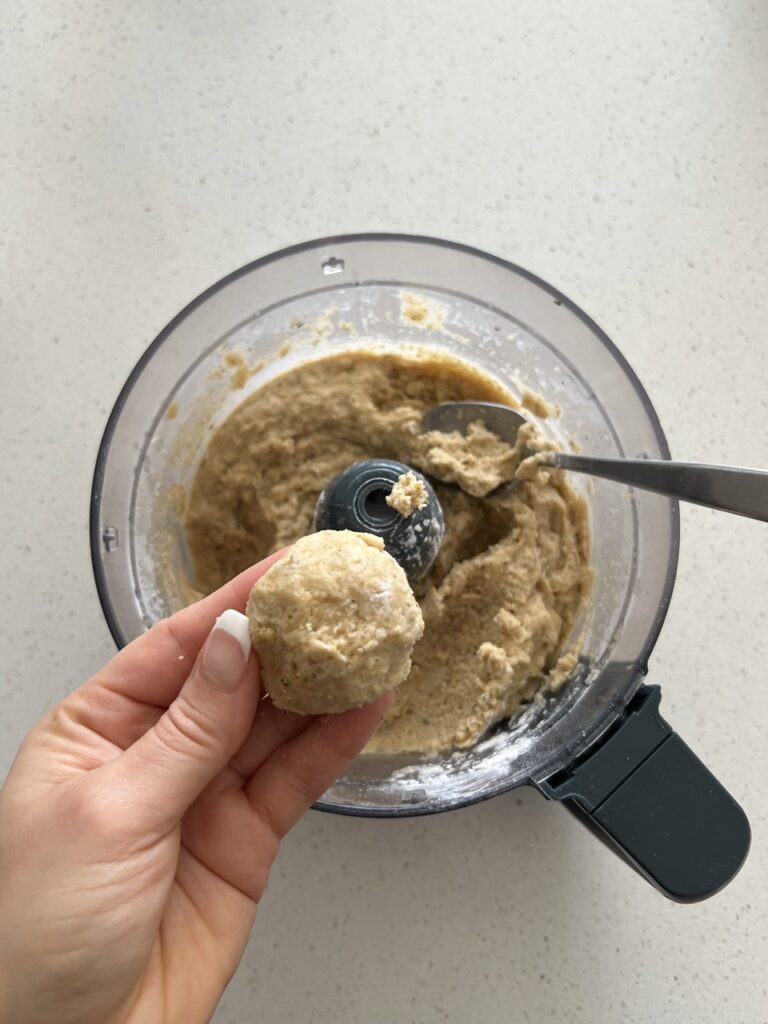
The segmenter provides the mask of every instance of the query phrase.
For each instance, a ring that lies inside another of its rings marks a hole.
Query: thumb
[[[240,747],[250,729],[261,694],[258,660],[252,652],[247,616],[230,609],[218,617],[187,679],[176,698],[156,724],[105,769],[117,775],[113,782],[121,796],[130,802],[133,822],[146,831],[156,830],[163,834],[176,826],[189,806]]]

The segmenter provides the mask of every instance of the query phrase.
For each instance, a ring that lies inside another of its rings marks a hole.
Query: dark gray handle
[[[623,719],[573,766],[537,785],[549,798],[561,800],[586,824],[670,899],[682,902],[694,902],[712,896],[735,876],[746,858],[750,843],[750,827],[744,811],[659,714],[660,690],[658,686],[644,686],[635,694]]]
[[[553,458],[554,464],[564,469],[587,473],[679,499],[763,521],[768,521],[768,471],[643,459],[630,460],[602,458],[557,453]]]

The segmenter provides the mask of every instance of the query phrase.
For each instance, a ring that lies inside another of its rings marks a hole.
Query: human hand
[[[346,714],[307,718],[280,711],[262,694],[257,657],[245,654],[235,637],[213,623],[227,609],[243,609],[251,588],[279,554],[246,571],[217,592],[164,621],[125,648],[104,669],[49,712],[26,737],[0,794],[0,1023],[5,1024],[189,1024],[208,1021],[243,952],[280,840],[365,745],[391,704],[391,695]]]

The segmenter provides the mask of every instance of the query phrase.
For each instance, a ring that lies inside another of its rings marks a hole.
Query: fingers
[[[164,834],[176,825],[192,802],[227,763],[242,744],[250,728],[261,693],[258,662],[251,650],[247,617],[230,609],[218,619],[180,692],[154,726],[114,760],[99,770],[106,783],[119,793],[131,820],[143,832]]]
[[[299,716],[279,711],[267,699],[261,702],[253,729],[237,756],[243,766],[250,757],[256,773],[243,790],[241,777],[232,772],[219,775],[192,806],[183,819],[182,832],[184,844],[199,860],[257,902],[263,892],[282,837],[308,807],[346,767],[349,761],[365,744],[391,703],[391,697],[385,697],[375,705],[323,718]],[[240,837],[238,842],[231,842],[232,835]],[[257,726],[263,722],[263,733]]]
[[[284,836],[312,803],[319,798],[344,771],[369,740],[393,703],[394,694],[388,693],[369,705],[336,715],[329,715],[311,720],[306,729],[273,752],[246,786],[245,793],[254,814],[280,839]]]
[[[134,641],[112,659],[98,674],[72,694],[67,700],[90,729],[122,749],[126,749],[155,724],[165,710],[177,696],[197,656],[217,617],[229,608],[244,610],[251,587],[285,552],[281,551],[253,566],[211,595],[157,624],[148,632]]]
[[[312,722],[314,718],[279,709],[272,703],[271,698],[267,697],[260,702],[255,719],[249,733],[241,747],[231,760],[229,764],[241,786],[247,781],[279,746],[303,732]]]

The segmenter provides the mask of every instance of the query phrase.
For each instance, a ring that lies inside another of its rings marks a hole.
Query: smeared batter
[[[370,750],[436,751],[471,744],[496,720],[513,713],[541,686],[560,686],[576,660],[567,644],[590,591],[589,542],[585,502],[570,490],[561,470],[538,467],[510,493],[484,498],[497,484],[514,478],[523,456],[522,443],[513,451],[480,428],[473,428],[473,438],[419,433],[423,410],[445,401],[478,400],[516,404],[496,382],[455,359],[350,353],[304,364],[269,382],[242,403],[211,439],[190,493],[186,525],[198,586],[207,593],[262,557],[310,532],[314,505],[323,486],[349,464],[373,456],[395,459],[430,474],[460,481],[465,490],[437,483],[436,490],[446,517],[446,535],[434,567],[416,589],[425,622],[424,635],[414,649],[412,670],[398,691],[396,703],[369,745]],[[528,426],[525,450],[548,447]],[[476,445],[482,450],[474,456],[461,453]]]

